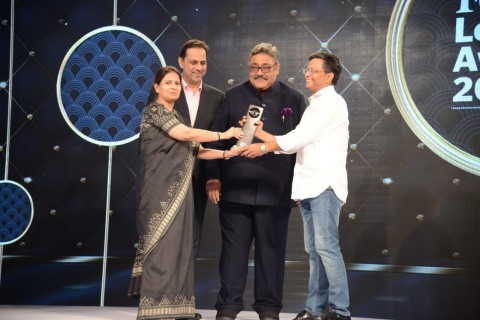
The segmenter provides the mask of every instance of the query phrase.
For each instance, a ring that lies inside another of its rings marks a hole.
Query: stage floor
[[[0,305],[0,319],[3,320],[89,320],[135,320],[137,309],[130,307],[112,307],[72,306],[33,306],[11,305]],[[250,311],[243,311],[238,315],[237,319],[242,320],[258,320],[257,313]],[[215,320],[215,310],[197,310],[202,314],[202,318],[206,320]],[[292,320],[297,314],[285,313],[280,313],[280,320]],[[352,320],[380,320],[371,318],[352,318]]]

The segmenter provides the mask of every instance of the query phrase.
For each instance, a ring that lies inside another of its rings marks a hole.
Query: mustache
[[[267,77],[263,75],[257,75],[254,77],[254,81],[255,80],[259,79],[268,80],[268,77]]]

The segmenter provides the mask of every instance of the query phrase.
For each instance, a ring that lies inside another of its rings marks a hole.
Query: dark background
[[[480,312],[480,266],[479,241],[480,214],[479,177],[450,165],[423,145],[403,120],[390,92],[385,63],[386,36],[394,1],[288,0],[118,0],[118,25],[136,29],[154,41],[168,64],[176,65],[180,45],[191,37],[207,41],[211,49],[205,82],[224,90],[247,79],[247,57],[252,47],[259,42],[271,42],[279,48],[281,66],[280,79],[305,93],[302,70],[312,52],[328,49],[340,57],[344,70],[336,88],[346,99],[350,114],[350,150],[348,156],[349,198],[341,213],[340,226],[341,244],[348,271],[352,314],[356,317],[395,319],[475,319]],[[34,199],[34,220],[27,234],[18,241],[3,247],[0,293],[0,304],[95,305],[100,304],[109,149],[83,140],[70,129],[61,115],[56,96],[56,82],[61,62],[72,45],[90,31],[113,24],[113,0],[16,0],[15,5],[12,109],[9,171],[5,174],[8,88],[0,89],[0,118],[1,174],[23,185]],[[136,243],[134,185],[137,141],[115,148],[113,153],[108,256],[105,302],[107,306],[137,306],[137,301],[126,296]],[[291,214],[283,311],[295,313],[303,309],[307,291],[308,263],[304,250],[301,219],[297,208]],[[220,240],[216,206],[209,205],[199,260],[196,271],[197,309],[213,309],[218,286],[217,268]],[[9,82],[10,1],[0,0],[0,82]],[[438,15],[458,9],[458,1],[435,1]],[[250,278],[245,293],[246,308],[251,311],[253,284]],[[414,13],[430,9],[417,4]],[[454,35],[452,19],[450,29],[452,42]]]

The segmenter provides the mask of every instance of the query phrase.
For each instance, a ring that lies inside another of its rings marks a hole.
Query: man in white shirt
[[[294,320],[330,320],[337,319],[350,320],[348,283],[344,261],[340,250],[338,227],[340,210],[348,195],[347,182],[346,159],[348,149],[349,129],[348,109],[345,101],[334,89],[342,69],[338,57],[329,53],[321,52],[310,55],[308,67],[304,70],[306,85],[312,95],[309,99],[310,103],[296,128],[283,136],[275,136],[263,131],[263,124],[259,121],[255,136],[265,142],[250,145],[242,149],[242,155],[253,158],[269,152],[297,153],[291,197],[299,203],[304,225],[304,240],[306,250],[310,257],[310,275],[308,287],[308,295],[305,308]]]

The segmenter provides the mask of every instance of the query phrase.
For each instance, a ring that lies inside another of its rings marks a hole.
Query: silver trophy
[[[255,123],[260,120],[263,112],[263,108],[255,105],[250,105],[248,109],[247,119],[243,126],[242,130],[244,134],[242,138],[237,141],[237,146],[241,147],[249,145],[252,143],[255,134],[256,128]]]

